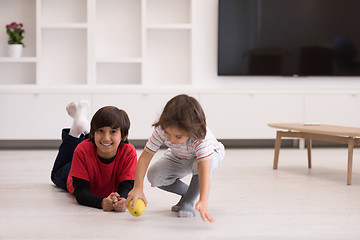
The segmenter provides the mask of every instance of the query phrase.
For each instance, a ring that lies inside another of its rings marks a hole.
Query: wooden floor
[[[313,151],[313,169],[307,169],[307,156],[306,149],[280,149],[279,170],[273,170],[273,149],[229,149],[225,159],[212,180],[211,198],[209,203],[211,212],[215,219],[214,223],[204,223],[199,216],[191,219],[179,219],[169,208],[178,200],[177,196],[150,187],[146,180],[145,191],[149,203],[143,216],[136,218],[127,213],[108,212],[78,205],[72,196],[55,187],[51,182],[49,176],[56,150],[38,150],[0,151],[0,239],[149,239],[164,240],[187,239],[234,240],[240,239],[261,240],[324,239],[328,240],[351,239],[360,239],[360,150],[355,148],[352,185],[346,186],[347,148],[315,149]],[[162,152],[157,154],[155,160],[160,156]]]

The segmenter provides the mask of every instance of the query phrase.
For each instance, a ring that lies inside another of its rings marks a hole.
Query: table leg
[[[312,167],[311,163],[312,163],[311,155],[312,145],[312,140],[313,139],[309,138],[307,139],[306,140],[307,147],[308,159],[308,168],[311,168]]]
[[[352,175],[352,168],[353,156],[354,140],[353,138],[349,138],[348,143],[348,161],[347,178],[347,185],[351,185]]]
[[[279,153],[281,145],[281,139],[282,131],[277,131],[277,133],[275,143],[274,161],[273,165],[273,169],[277,169],[278,167]]]

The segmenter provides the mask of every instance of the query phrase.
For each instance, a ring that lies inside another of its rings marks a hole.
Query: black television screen
[[[219,0],[218,37],[218,75],[245,76],[360,76],[360,59],[359,55],[360,43],[360,0]]]

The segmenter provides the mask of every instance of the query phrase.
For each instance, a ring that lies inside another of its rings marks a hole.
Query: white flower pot
[[[9,44],[8,47],[8,53],[9,57],[13,58],[17,58],[21,57],[23,48],[23,45],[21,44]]]

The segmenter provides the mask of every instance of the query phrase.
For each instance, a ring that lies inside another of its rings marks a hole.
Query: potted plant
[[[22,48],[26,46],[24,44],[22,41],[24,38],[23,33],[24,35],[25,30],[23,29],[23,25],[24,24],[20,23],[13,22],[7,25],[6,26],[6,33],[8,34],[9,38],[8,42],[9,46],[8,51],[10,57],[20,57],[22,52]]]

